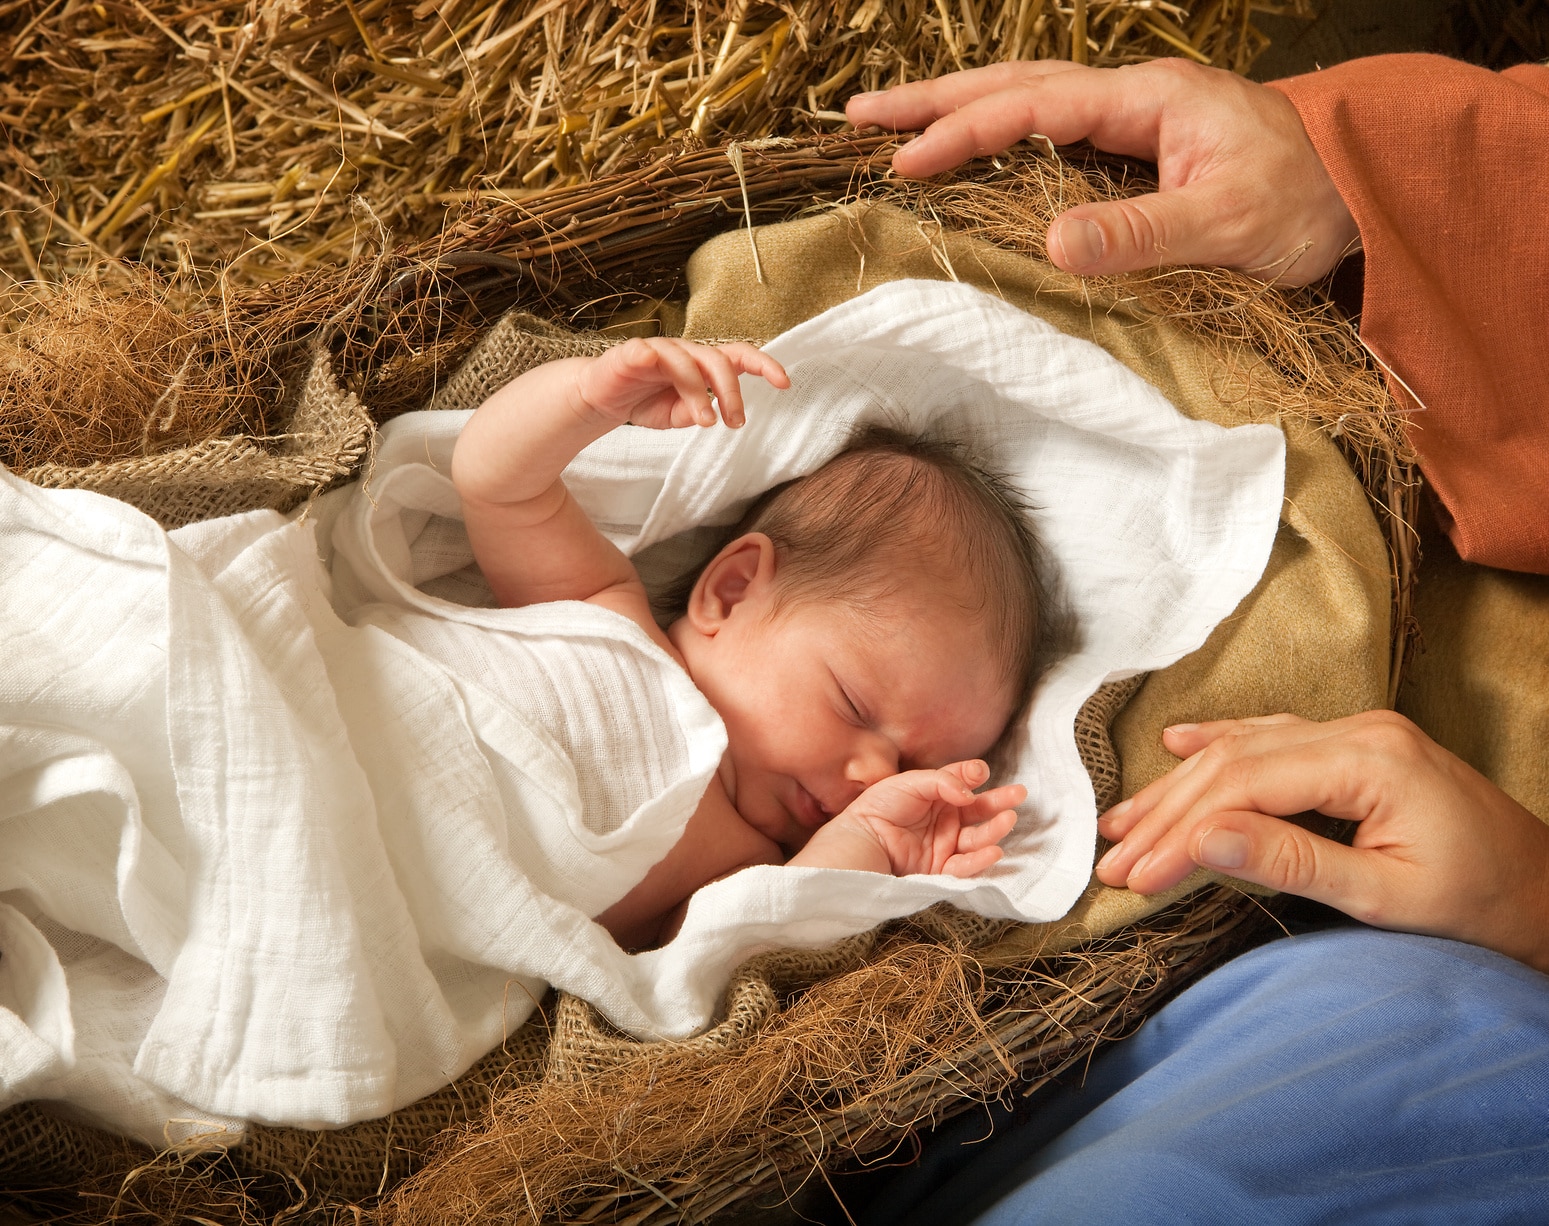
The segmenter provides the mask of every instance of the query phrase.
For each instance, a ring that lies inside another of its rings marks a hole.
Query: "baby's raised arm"
[[[474,554],[500,605],[511,607],[558,600],[594,600],[611,605],[610,595],[623,595],[627,615],[649,617],[634,608],[644,596],[632,563],[598,531],[565,488],[560,474],[584,447],[624,423],[658,429],[715,424],[718,412],[728,426],[740,426],[744,418],[738,374],[760,374],[778,388],[790,385],[780,364],[751,345],[735,343],[715,348],[669,338],[631,339],[597,357],[568,359],[538,366],[497,391],[473,415],[455,445],[452,468]]]

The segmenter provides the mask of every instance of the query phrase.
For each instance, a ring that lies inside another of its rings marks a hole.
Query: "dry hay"
[[[365,1194],[338,1196],[303,1165],[255,1172],[234,1156],[169,1153],[148,1158],[107,1150],[96,1169],[75,1187],[39,1190],[16,1199],[28,1211],[59,1224],[288,1223],[518,1223],[611,1221],[637,1224],[699,1221],[758,1193],[789,1194],[843,1158],[882,1160],[906,1150],[915,1132],[989,1100],[1028,1095],[1062,1074],[1076,1078],[1096,1047],[1129,1033],[1160,1004],[1206,970],[1277,931],[1268,912],[1223,885],[1117,934],[1043,961],[998,958],[991,937],[1005,925],[963,924],[937,909],[891,926],[874,946],[870,935],[853,938],[830,956],[847,966],[809,986],[784,979],[778,954],[743,968],[729,992],[728,1019],[708,1035],[681,1043],[633,1043],[615,1034],[582,1002],[569,996],[548,1004],[549,1064],[540,1080],[527,1071],[472,1087],[473,1103],[425,1154],[406,1155],[386,1132]]]
[[[107,284],[88,276],[34,286],[30,293],[11,292],[5,331],[0,332],[0,462],[22,471],[39,465],[146,456],[224,435],[263,433],[264,408],[279,395],[279,382],[264,351],[245,335],[231,334],[224,345],[207,344],[207,320],[187,316],[162,282],[149,269],[115,267]]]
[[[693,247],[730,226],[777,220],[842,200],[882,200],[914,209],[927,225],[944,224],[1037,255],[1048,221],[1065,206],[1152,188],[1147,169],[1078,150],[1041,151],[1031,146],[928,183],[898,180],[886,172],[895,140],[877,135],[742,143],[734,161],[723,148],[678,153],[602,179],[553,190],[524,203],[484,199],[431,240],[393,250],[369,213],[377,237],[373,257],[248,288],[215,279],[219,291],[192,292],[174,347],[153,332],[124,328],[125,346],[99,356],[97,379],[116,380],[123,398],[93,403],[93,411],[123,416],[106,434],[128,445],[154,446],[165,410],[158,387],[138,380],[136,367],[193,361],[190,370],[231,372],[234,402],[252,389],[272,391],[262,408],[279,406],[277,371],[290,370],[319,336],[332,345],[343,380],[381,420],[424,403],[488,323],[513,304],[581,326],[599,326],[633,304],[682,293],[682,266]],[[1228,401],[1251,392],[1279,414],[1311,422],[1337,440],[1361,478],[1389,542],[1396,596],[1393,685],[1413,638],[1409,607],[1417,560],[1414,532],[1417,476],[1401,422],[1354,329],[1313,289],[1284,292],[1242,274],[1186,267],[1092,280],[1092,289],[1138,316],[1165,315],[1223,356],[1218,391]],[[12,371],[12,380],[64,388],[60,401],[7,398],[0,404],[0,461],[25,470],[32,454],[6,449],[33,438],[69,442],[49,422],[73,413],[62,368]],[[69,327],[70,294],[51,293],[29,315],[34,332]],[[79,465],[106,457],[84,434],[51,458]],[[44,357],[0,336],[0,352],[11,367]],[[244,426],[262,438],[283,425],[247,412]]]
[[[485,192],[511,199],[600,176],[656,152],[723,140],[836,131],[844,98],[857,91],[1016,58],[1060,58],[1107,65],[1174,54],[1244,72],[1268,41],[1251,23],[1255,13],[1311,14],[1311,0],[1064,0],[427,0],[415,6],[389,0],[198,2],[185,0],[10,0],[0,3],[0,203],[0,266],[16,278],[55,277],[104,254],[139,259],[170,277],[224,265],[249,282],[352,257],[375,237],[349,199],[359,195],[400,238],[425,238],[439,231],[446,212]]]

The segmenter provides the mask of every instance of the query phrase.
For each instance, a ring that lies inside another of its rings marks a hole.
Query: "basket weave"
[[[497,1089],[539,1081],[583,1082],[635,1061],[648,1049],[660,1060],[723,1055],[744,1045],[778,1014],[790,992],[864,965],[886,935],[880,928],[821,950],[788,950],[764,955],[741,968],[727,992],[724,1020],[704,1033],[684,1042],[645,1044],[617,1032],[587,1003],[563,993],[456,1083],[384,1118],[333,1131],[253,1127],[228,1161],[246,1176],[291,1176],[322,1195],[352,1201],[364,1200],[409,1175],[436,1136],[451,1126],[469,1123]],[[32,1103],[0,1115],[0,1188],[47,1188],[120,1173],[155,1161],[150,1150]],[[158,469],[152,461],[130,461],[81,470],[84,487],[105,492],[98,473],[113,472],[118,490],[167,525],[193,521],[215,500],[225,513],[271,507],[296,499],[300,466],[287,467],[283,457],[271,465],[285,476],[219,486],[219,473],[231,470],[203,461],[216,451],[196,446],[177,454],[176,463]],[[431,406],[461,406],[543,362],[599,352],[618,339],[603,334],[571,332],[527,313],[511,312],[495,325],[441,390]],[[1076,742],[1102,808],[1119,799],[1120,772],[1108,725],[1144,679],[1138,676],[1105,686],[1082,708],[1076,723]],[[349,434],[360,412],[358,399],[339,392],[325,355],[318,355],[301,394],[298,415],[334,415],[334,431],[308,435],[320,447]],[[1010,925],[941,904],[910,921],[918,936],[949,948],[970,949],[991,943]],[[336,477],[324,461],[311,468],[319,487]],[[168,471],[185,480],[163,480]]]
[[[909,1129],[1016,1086],[1033,1087],[1131,1029],[1176,988],[1268,930],[1261,905],[1221,886],[1120,933],[1044,959],[997,954],[1004,925],[942,907],[817,953],[767,955],[741,969],[728,991],[724,1021],[686,1044],[644,1044],[615,1033],[582,1001],[559,996],[454,1085],[386,1118],[327,1133],[257,1127],[230,1153],[202,1158],[161,1157],[30,1104],[0,1115],[0,1188],[78,1188],[94,1199],[40,1194],[39,1203],[78,1220],[278,1219],[389,1194],[376,1211],[391,1219],[423,1220],[424,1195],[470,1161],[491,1112],[536,1120],[592,1094],[648,1110],[638,1091],[643,1067],[654,1077],[732,1078],[740,1061],[801,1041],[802,1016],[907,1000],[908,983],[954,976],[972,1032],[946,1028],[921,1047],[887,1051],[879,1069],[823,1093],[794,1092],[745,1117],[724,1144],[742,1157],[734,1175],[703,1179],[692,1168],[645,1185],[628,1171],[618,1136],[602,1141],[555,1130],[554,1150],[575,1154],[575,1188],[555,1214],[565,1220],[693,1221],[826,1162],[894,1146]],[[512,208],[463,225],[432,251],[406,251],[339,273],[335,296],[373,304],[345,321],[329,306],[330,355],[317,353],[280,445],[221,439],[154,458],[27,474],[47,485],[89,487],[130,499],[170,527],[211,513],[293,505],[358,467],[370,444],[362,399],[381,417],[419,404],[463,404],[471,388],[512,376],[538,360],[598,351],[611,334],[568,331],[548,319],[603,321],[599,297],[616,307],[672,294],[685,253],[729,221],[724,206],[748,188],[747,219],[770,221],[865,185],[881,141],[817,141],[770,151],[746,177],[713,150],[579,189],[531,219]],[[1409,581],[1404,544],[1410,483],[1402,444],[1352,457],[1389,536],[1401,625]],[[1108,727],[1139,682],[1103,689],[1081,712],[1076,737],[1102,806],[1118,799],[1120,776]],[[234,304],[231,327],[263,328],[287,297],[284,287],[259,290]],[[276,349],[315,346],[311,318],[292,312],[272,337]],[[527,1219],[519,1189],[468,1208],[469,1216]],[[495,344],[454,373],[494,314],[514,304],[536,314],[506,315]],[[851,1044],[858,1060],[875,1036],[862,1026]],[[1102,177],[1081,179],[1085,191],[1121,190]],[[1050,174],[1080,177],[1078,169],[1061,163]]]
[[[370,418],[357,396],[340,388],[327,350],[316,351],[292,405],[281,412],[287,431],[276,439],[257,440],[244,436],[217,438],[151,456],[72,467],[57,464],[39,465],[20,474],[43,487],[87,489],[128,502],[170,529],[201,520],[257,509],[289,510],[328,485],[353,473],[366,453],[372,428]]]

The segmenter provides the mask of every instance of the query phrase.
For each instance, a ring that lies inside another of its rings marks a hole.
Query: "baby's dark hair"
[[[771,537],[778,558],[776,604],[826,599],[863,607],[898,590],[903,573],[924,568],[982,629],[990,649],[997,656],[1018,714],[1026,705],[1041,666],[1050,608],[1043,553],[1031,526],[1030,505],[1005,477],[977,463],[959,443],[871,425],[854,435],[844,451],[817,471],[769,490],[753,503],[727,539],[757,531]],[[686,608],[691,583],[682,591],[680,608]]]

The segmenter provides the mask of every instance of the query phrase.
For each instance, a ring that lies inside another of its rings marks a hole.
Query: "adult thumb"
[[[1189,853],[1196,863],[1239,879],[1329,905],[1359,919],[1377,914],[1377,901],[1383,894],[1381,857],[1370,851],[1355,849],[1314,834],[1293,823],[1255,813],[1240,812],[1222,816],[1223,820],[1204,827],[1192,837]]]
[[[1065,271],[1089,275],[1115,274],[1170,264],[1223,262],[1201,244],[1198,236],[1208,223],[1203,199],[1183,188],[1123,200],[1079,205],[1056,218],[1049,228],[1046,245],[1051,262]]]

